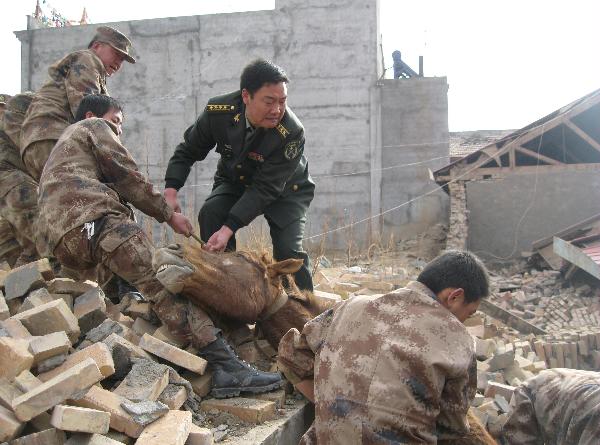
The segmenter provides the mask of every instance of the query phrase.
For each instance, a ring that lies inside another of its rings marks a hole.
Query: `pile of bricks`
[[[217,411],[232,414],[247,422],[258,423],[274,418],[286,402],[286,393],[282,390],[252,399],[202,400],[210,392],[211,378],[206,361],[196,355],[193,349],[184,350],[169,335],[167,330],[156,320],[149,303],[127,297],[116,306],[93,281],[79,282],[65,278],[55,278],[47,259],[43,259],[12,270],[5,264],[0,269],[0,441],[13,445],[115,445],[119,444],[168,445],[204,445],[213,443],[213,434],[223,437],[222,431],[201,428],[205,413]],[[249,356],[257,354],[251,347],[241,345],[239,351]]]
[[[579,328],[591,326],[600,327],[600,293],[587,285],[576,287],[568,285],[562,280],[558,271],[547,270],[541,272],[533,271],[529,273],[513,275],[510,279],[495,279],[493,283],[497,291],[491,300],[501,307],[537,326],[548,331],[554,331],[565,328]]]

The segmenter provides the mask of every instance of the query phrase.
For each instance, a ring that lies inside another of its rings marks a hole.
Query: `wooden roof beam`
[[[600,152],[600,144],[569,119],[565,120],[565,125],[575,133],[582,139],[591,146],[595,149]]]
[[[515,148],[515,150],[523,154],[533,158],[547,163],[553,165],[563,165],[564,163],[549,157],[542,154],[528,149],[521,146]]]

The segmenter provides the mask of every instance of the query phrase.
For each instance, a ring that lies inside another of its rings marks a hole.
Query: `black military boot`
[[[199,356],[207,360],[209,368],[212,372],[212,388],[211,395],[216,398],[225,398],[239,396],[241,392],[248,392],[256,394],[270,391],[281,387],[284,383],[279,373],[261,372],[238,358],[232,348],[219,333],[216,340],[203,348],[198,353]]]

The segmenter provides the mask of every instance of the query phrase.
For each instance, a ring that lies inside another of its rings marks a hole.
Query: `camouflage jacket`
[[[463,324],[435,300],[435,295],[421,283],[411,282],[407,287],[382,296],[358,296],[342,302],[306,324],[301,334],[293,328],[282,339],[279,348],[279,365],[291,382],[313,377],[315,382],[315,422],[303,439],[303,443],[312,443],[311,436],[320,444],[405,443],[436,444],[438,438],[457,438],[469,431],[466,414],[476,389],[476,366],[473,341]]]
[[[512,413],[503,428],[503,443],[510,445],[600,445],[600,373],[596,372],[568,369],[555,368],[544,371],[517,387],[511,401]]]
[[[22,155],[24,151],[31,143],[42,140],[58,140],[64,130],[73,122],[78,107],[85,94],[108,94],[106,86],[106,71],[100,59],[90,50],[82,50],[71,53],[48,68],[49,79],[36,93],[32,103],[27,111],[22,130],[20,150]]]
[[[257,128],[249,140],[245,139],[246,128],[245,109],[240,90],[210,99],[204,111],[193,125],[184,132],[184,141],[177,146],[171,158],[165,175],[166,187],[179,190],[184,184],[194,163],[205,159],[213,147],[220,156],[215,177],[215,185],[225,182],[239,187],[241,197],[231,209],[225,223],[234,231],[249,224],[257,216],[264,213],[282,227],[304,216],[313,197],[315,185],[309,175],[307,161],[304,155],[304,129],[300,121],[288,107],[276,129]],[[286,198],[286,205],[277,206],[279,198]]]
[[[116,129],[112,123],[100,118],[89,118],[69,126],[58,141],[47,162],[40,180],[39,213],[39,232],[51,253],[65,233],[108,214],[131,216],[131,209],[126,205],[129,203],[160,222],[169,221],[173,212],[162,196],[139,170],[129,152],[121,143],[116,133]],[[124,241],[135,233],[125,235]]]
[[[27,173],[20,156],[18,148],[5,130],[4,120],[0,120],[0,197],[4,197],[7,193],[20,184],[28,177]]]

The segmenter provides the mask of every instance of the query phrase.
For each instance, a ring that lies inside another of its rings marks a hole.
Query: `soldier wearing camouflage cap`
[[[23,124],[20,150],[23,161],[32,177],[39,181],[45,163],[52,149],[66,127],[73,123],[75,114],[83,96],[90,94],[107,94],[106,78],[120,70],[123,60],[135,64],[132,54],[132,45],[128,38],[117,30],[107,26],[97,27],[96,33],[88,45],[88,49],[76,51],[67,55],[49,67],[49,80],[37,91]]]
[[[34,237],[34,224],[37,219],[37,183],[27,172],[19,154],[20,132],[24,117],[33,97],[33,93],[22,93],[8,99],[3,117],[0,121],[0,216],[8,222],[18,243],[22,249],[20,256],[16,259],[15,267],[25,264],[38,258]]]
[[[436,444],[443,440],[460,440],[470,431],[466,415],[477,388],[477,374],[473,340],[462,322],[477,310],[480,300],[489,294],[489,280],[485,267],[478,258],[468,252],[450,251],[429,262],[414,282],[410,282],[406,287],[381,296],[357,296],[344,301],[305,324],[302,332],[292,328],[279,343],[279,368],[296,387],[315,403],[315,421],[300,444]]]

